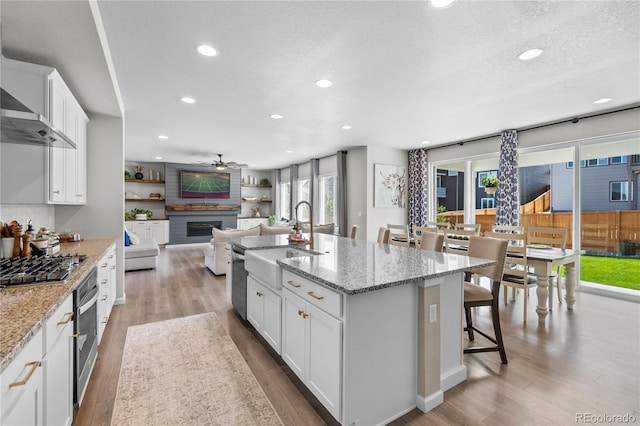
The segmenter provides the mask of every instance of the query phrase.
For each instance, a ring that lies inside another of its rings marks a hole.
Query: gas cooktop
[[[64,280],[78,267],[87,259],[87,255],[71,254],[58,254],[49,256],[18,257],[8,258],[0,260],[0,285],[13,285],[39,283]]]

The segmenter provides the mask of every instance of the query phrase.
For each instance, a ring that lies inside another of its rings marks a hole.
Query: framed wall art
[[[406,167],[402,166],[392,165],[374,164],[374,207],[379,208],[404,208],[406,205]]]

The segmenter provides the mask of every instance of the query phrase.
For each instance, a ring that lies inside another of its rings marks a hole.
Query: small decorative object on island
[[[499,183],[499,179],[497,177],[493,176],[486,176],[484,177],[483,177],[481,182],[484,186],[485,188],[485,192],[490,195],[493,195],[496,191]]]
[[[135,172],[134,177],[139,180],[142,180],[144,176],[143,173],[145,170],[145,168],[141,166],[137,165],[133,167]]]

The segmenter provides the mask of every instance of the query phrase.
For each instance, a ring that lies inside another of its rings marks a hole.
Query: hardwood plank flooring
[[[443,404],[426,414],[416,409],[395,421],[393,425],[562,425],[576,424],[577,413],[618,415],[631,414],[640,422],[640,305],[633,303],[580,292],[573,311],[555,301],[545,327],[538,326],[535,310],[536,295],[531,296],[526,325],[522,321],[522,295],[514,302],[499,306],[509,365],[501,365],[497,352],[465,355],[464,361],[468,368],[468,380],[445,393]],[[214,276],[204,265],[203,250],[199,247],[161,249],[158,270],[126,272],[126,305],[115,306],[99,348],[99,355],[82,404],[76,414],[74,425],[110,425],[127,328],[134,325],[215,311],[286,426],[336,424],[328,414],[293,375],[291,371],[252,328],[236,314],[225,294],[225,276]],[[491,328],[489,309],[476,310],[474,321],[483,328]]]

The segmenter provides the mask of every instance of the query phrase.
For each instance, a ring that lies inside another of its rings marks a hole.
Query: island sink
[[[320,255],[320,253],[308,251],[287,247],[280,247],[280,248],[260,250],[250,250],[245,253],[245,268],[247,272],[259,278],[277,290],[282,289],[282,272],[281,267],[275,262],[279,259],[306,257]]]

